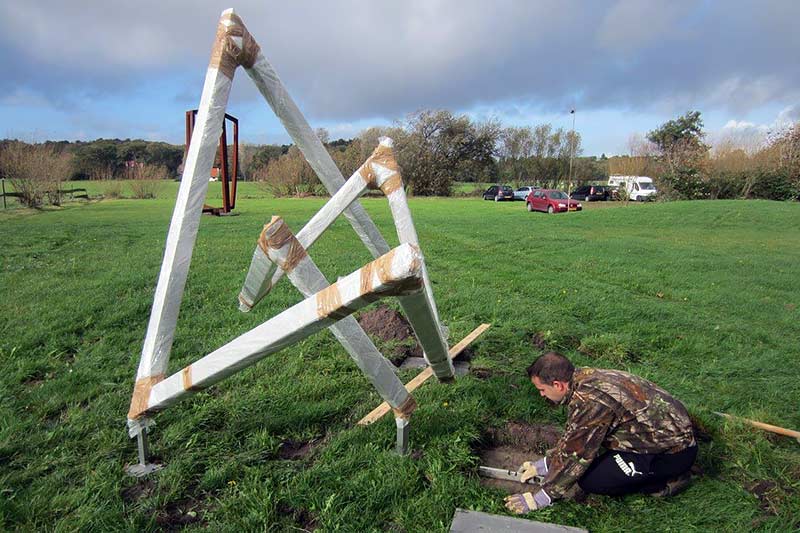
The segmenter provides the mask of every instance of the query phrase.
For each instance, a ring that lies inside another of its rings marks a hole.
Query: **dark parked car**
[[[540,189],[531,193],[526,200],[526,207],[528,211],[545,211],[551,214],[556,212],[577,211],[581,211],[582,207],[581,203],[569,199],[565,192],[557,190],[552,190]]]
[[[602,200],[604,201],[610,199],[610,192],[606,186],[596,185],[583,185],[571,193],[570,197],[575,200],[594,201]]]
[[[504,200],[512,201],[514,200],[514,196],[512,188],[506,185],[493,185],[486,190],[483,194],[483,200],[506,201]]]

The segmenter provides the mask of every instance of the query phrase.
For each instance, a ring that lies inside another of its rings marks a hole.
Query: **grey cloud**
[[[711,1],[707,2],[615,1],[415,1],[396,3],[355,0],[336,2],[261,2],[239,2],[237,10],[304,110],[315,120],[351,121],[370,116],[398,117],[422,107],[441,107],[462,110],[478,105],[531,106],[544,111],[564,108],[576,103],[584,109],[622,108],[638,110],[667,109],[677,112],[708,106],[739,112],[773,101],[792,103],[800,100],[800,71],[793,66],[793,53],[800,48],[800,34],[792,26],[800,16],[800,2]],[[44,0],[33,3],[4,3],[0,8],[0,52],[7,77],[0,82],[0,89],[23,88],[69,105],[71,95],[127,91],[161,75],[180,74],[188,80],[202,79],[219,13],[228,6],[211,0],[192,2],[59,2]],[[259,96],[246,80],[237,80],[233,97],[249,100]]]

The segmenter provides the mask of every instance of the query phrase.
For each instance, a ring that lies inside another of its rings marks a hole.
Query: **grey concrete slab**
[[[506,516],[489,514],[481,512],[456,509],[451,527],[450,533],[557,533],[589,533],[584,529]]]

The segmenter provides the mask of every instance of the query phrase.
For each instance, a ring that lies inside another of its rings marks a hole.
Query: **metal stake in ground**
[[[150,458],[149,446],[147,432],[148,434],[148,428],[143,428],[136,434],[137,440],[137,448],[139,463],[126,467],[125,470],[129,475],[136,477],[142,477],[162,469],[163,465],[148,462]]]

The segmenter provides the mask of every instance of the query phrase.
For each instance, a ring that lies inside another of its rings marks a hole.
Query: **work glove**
[[[505,498],[505,505],[508,509],[516,514],[525,514],[529,512],[547,507],[551,505],[551,499],[544,491],[540,490],[535,494],[529,492],[516,494],[511,495]]]
[[[535,461],[527,461],[522,464],[518,470],[520,477],[520,483],[526,483],[532,479],[540,484],[548,472],[545,458],[543,457]]]

